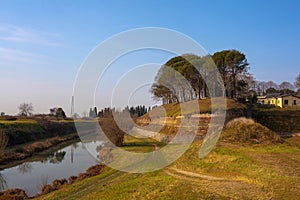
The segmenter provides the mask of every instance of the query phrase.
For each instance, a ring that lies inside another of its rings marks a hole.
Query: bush
[[[42,188],[42,194],[46,194],[51,192],[55,190],[51,185],[44,185]]]
[[[7,189],[9,190],[1,191],[0,194],[0,200],[5,200],[12,199],[19,200],[28,199],[28,197],[25,191],[20,189]]]

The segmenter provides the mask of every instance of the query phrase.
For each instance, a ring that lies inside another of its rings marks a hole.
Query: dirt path
[[[184,178],[188,177],[193,178],[198,178],[207,180],[218,181],[232,181],[232,180],[224,178],[217,177],[201,174],[196,173],[182,170],[172,167],[165,169],[164,172],[169,175]]]
[[[227,197],[230,199],[256,199],[258,200],[273,199],[273,194],[269,191],[265,191],[261,188],[260,188],[255,185],[247,183],[242,181],[224,178],[211,176],[192,172],[179,169],[172,167],[164,169],[164,173],[167,175],[174,177],[174,178],[188,181],[192,184],[199,190],[207,191],[218,194],[222,196]]]

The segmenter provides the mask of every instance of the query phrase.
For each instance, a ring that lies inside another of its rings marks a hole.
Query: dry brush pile
[[[225,127],[221,136],[221,140],[227,142],[235,143],[256,144],[270,144],[283,143],[283,141],[281,137],[277,134],[266,127],[258,123],[251,119],[249,119],[242,117],[243,118],[238,118],[234,119],[228,123]]]

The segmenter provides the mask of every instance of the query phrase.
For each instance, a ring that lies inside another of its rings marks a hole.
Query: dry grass
[[[261,124],[255,122],[251,119],[248,119],[243,117],[241,118],[237,118],[229,122],[226,126],[222,134],[221,139],[221,140],[233,143],[245,144],[271,144],[282,143],[283,141],[280,136]]]
[[[160,117],[162,116],[162,112],[165,111],[168,117],[174,117],[182,115],[186,115],[199,114],[199,110],[200,108],[200,113],[210,113],[212,112],[211,107],[211,100],[209,99],[198,99],[200,100],[196,100],[180,103],[173,103],[160,106],[156,108],[151,111],[150,112],[151,117]],[[232,99],[226,99],[226,105],[223,105],[223,99],[221,98],[215,98],[214,101],[215,105],[214,106],[215,109],[222,108],[225,106],[226,110],[233,110],[231,109],[238,110],[238,109],[242,110],[246,109],[246,106]],[[147,113],[143,116],[139,118],[145,118],[149,118],[149,113]],[[181,108],[184,108],[184,112],[183,114]],[[197,109],[197,105],[198,103],[198,107]]]
[[[243,117],[239,118],[236,118],[227,123],[226,128],[234,128],[242,124],[246,125],[255,124],[255,121],[252,119],[247,118]]]

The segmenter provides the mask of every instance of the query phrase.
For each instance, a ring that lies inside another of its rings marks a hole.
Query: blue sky
[[[18,113],[17,106],[23,102],[32,102],[35,108],[35,112],[47,113],[50,107],[61,106],[69,112],[73,84],[79,67],[91,50],[104,40],[113,35],[132,28],[151,27],[160,27],[172,29],[183,33],[194,39],[210,53],[225,49],[236,49],[245,53],[250,64],[251,71],[258,80],[273,80],[278,83],[285,81],[293,82],[300,70],[300,28],[299,24],[300,14],[299,10],[300,6],[300,1],[167,1],[77,1],[71,0],[61,1],[57,0],[45,1],[25,0],[27,1],[0,0],[0,51],[1,89],[0,111],[13,114]],[[157,56],[156,62],[164,62],[169,58],[166,54],[161,57]],[[109,103],[104,101],[97,106],[102,107]],[[145,62],[154,59],[148,59],[146,55],[144,60],[140,57]],[[149,95],[144,99],[149,101]]]

